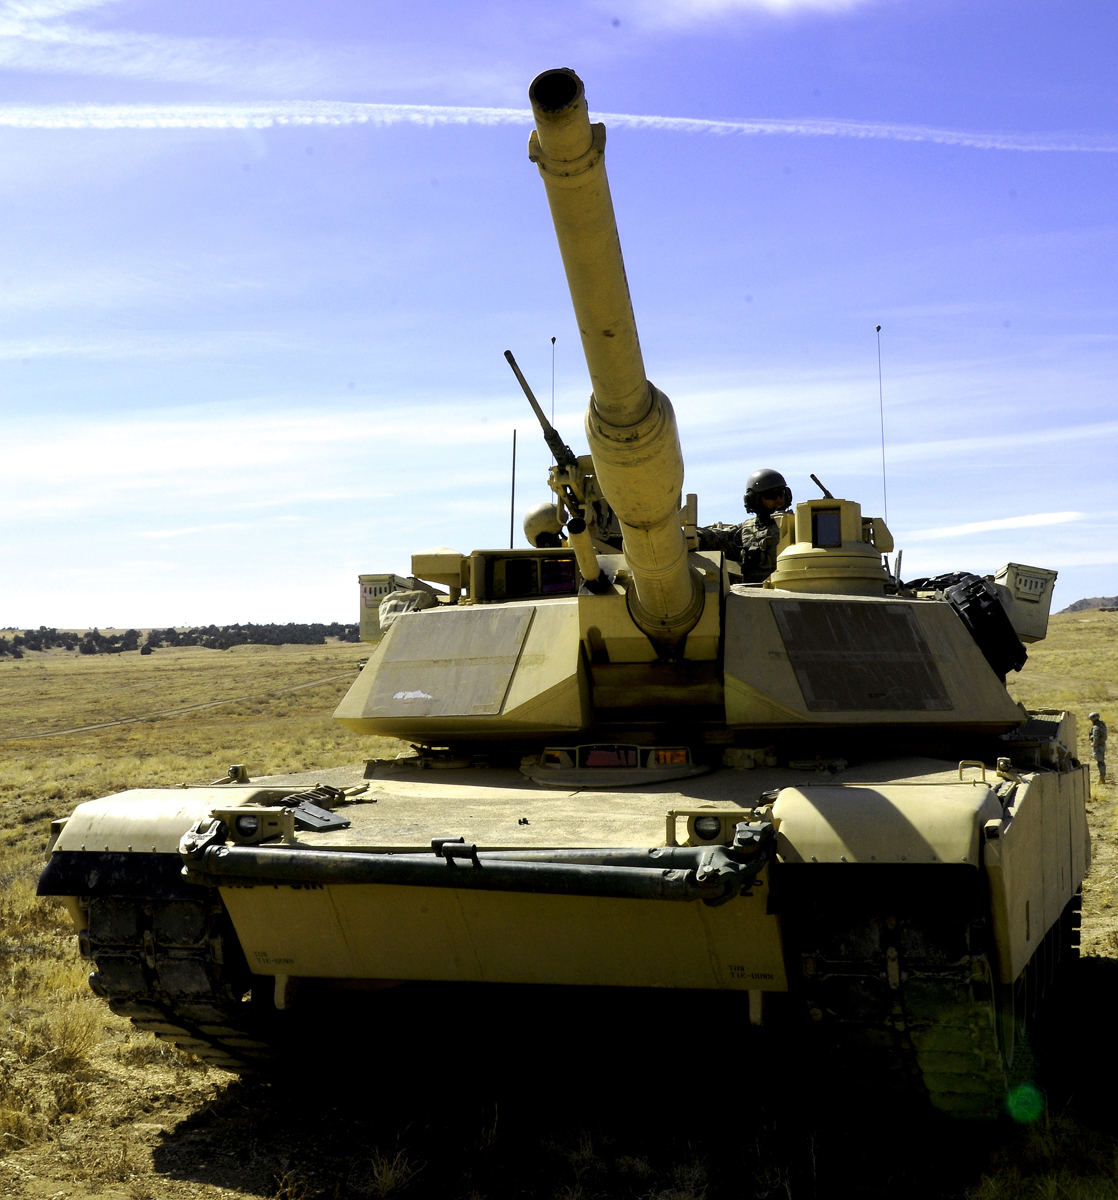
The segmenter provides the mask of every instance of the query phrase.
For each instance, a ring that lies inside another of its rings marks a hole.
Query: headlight
[[[717,838],[722,833],[722,822],[720,818],[715,816],[701,816],[694,819],[693,828],[696,836],[703,840],[708,841]]]
[[[256,815],[245,814],[237,816],[235,820],[235,828],[238,834],[243,837],[252,837],[257,833],[260,827],[260,818]]]

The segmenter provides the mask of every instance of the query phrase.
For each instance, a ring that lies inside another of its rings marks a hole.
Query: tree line
[[[0,636],[0,657],[23,658],[25,651],[42,651],[56,648],[87,655],[133,652],[148,654],[161,647],[196,646],[220,650],[247,644],[280,645],[288,644],[311,645],[324,644],[328,637],[354,643],[360,641],[358,624],[331,623],[235,624],[224,626],[154,629],[144,635],[136,629],[106,635],[95,629],[80,634],[42,626],[37,630],[26,630],[11,637]]]

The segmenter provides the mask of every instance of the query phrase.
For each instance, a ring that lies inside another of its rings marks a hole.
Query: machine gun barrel
[[[529,140],[529,159],[537,164],[545,187],[593,388],[586,418],[586,431],[598,484],[621,523],[625,554],[633,580],[628,609],[639,627],[654,641],[668,647],[677,646],[700,619],[704,600],[703,588],[688,564],[686,542],[678,517],[684,470],[674,415],[669,399],[647,381],[628,287],[604,161],[605,126],[590,124],[582,80],[567,67],[539,74],[528,89],[536,127]]]
[[[557,431],[548,420],[510,350],[505,350],[504,355],[522,388],[542,428],[545,441],[558,466],[570,466],[577,463],[577,457],[570,448],[565,444]]]

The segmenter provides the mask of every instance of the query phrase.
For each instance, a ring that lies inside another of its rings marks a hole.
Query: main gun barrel
[[[673,410],[667,398],[647,380],[628,287],[604,161],[605,127],[590,124],[583,85],[573,70],[562,68],[541,73],[531,84],[529,94],[536,126],[529,143],[529,155],[543,178],[593,389],[586,417],[586,431],[598,483],[621,523],[626,558],[634,581],[629,603],[633,618],[651,639],[669,646],[680,642],[701,616],[704,593],[687,560],[687,546],[678,515],[684,469]]]

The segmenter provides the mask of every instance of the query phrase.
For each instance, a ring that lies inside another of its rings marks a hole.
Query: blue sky
[[[1008,560],[1059,569],[1056,604],[1118,591],[1116,214],[1118,10],[1109,5],[939,0],[573,0],[569,4],[196,3],[11,0],[0,5],[0,362],[4,449],[0,474],[0,624],[68,626],[355,619],[358,571],[407,570],[411,551],[443,544],[467,551],[507,540],[510,439],[519,429],[518,509],[546,498],[547,454],[501,353],[511,347],[545,403],[551,403],[551,336],[556,336],[556,423],[577,448],[588,385],[540,179],[526,157],[526,86],[538,70],[568,64],[583,76],[592,113],[607,120],[611,182],[649,376],[673,398],[701,521],[739,519],[744,477],[757,465],[784,469],[798,499],[815,493],[807,474],[882,514],[876,325],[881,323],[889,518],[909,576],[950,569],[993,570]]]

